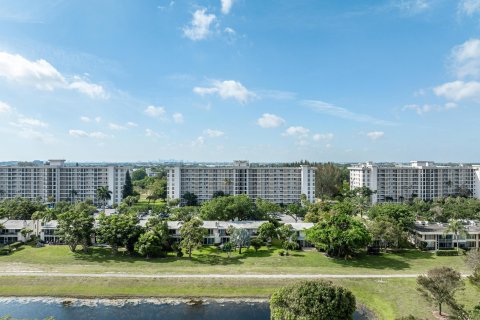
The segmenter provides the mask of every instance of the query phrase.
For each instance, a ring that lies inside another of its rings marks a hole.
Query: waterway
[[[200,300],[152,299],[79,299],[57,298],[33,298],[0,298],[0,316],[9,315],[16,319],[44,319],[48,317],[53,317],[57,320],[86,319],[119,320],[167,319],[172,320],[198,320],[202,319],[217,320],[223,319],[234,320],[268,320],[270,316],[268,301],[251,299],[235,300],[230,299]],[[362,316],[358,310],[353,319],[360,320],[373,319],[368,316]]]

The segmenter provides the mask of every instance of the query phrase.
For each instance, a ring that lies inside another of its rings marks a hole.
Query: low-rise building
[[[27,235],[28,239],[22,235],[21,230],[27,228],[32,230],[33,233],[34,229],[34,224],[32,220],[0,220],[0,226],[0,244],[4,244],[13,243],[19,241],[25,242],[29,239],[29,235]]]
[[[423,221],[416,221],[413,228],[413,236],[412,240],[417,246],[421,247],[423,242],[427,249],[434,250],[461,248],[467,249],[480,248],[480,221],[464,220],[463,223],[465,231],[465,234],[461,235],[456,235],[452,232],[447,232],[448,228],[448,223],[442,223]]]

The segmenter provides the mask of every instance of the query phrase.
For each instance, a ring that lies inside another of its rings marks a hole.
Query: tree
[[[303,281],[282,288],[273,293],[270,300],[271,319],[274,320],[339,320],[353,319],[356,306],[355,296],[348,290],[342,287],[335,285],[328,281]]]
[[[256,209],[260,218],[276,218],[277,215],[281,210],[280,206],[277,204],[260,198],[256,198],[255,203]]]
[[[216,220],[225,221],[238,219],[239,220],[256,220],[259,216],[254,203],[247,195],[239,195],[235,196],[230,196],[218,197],[203,203],[200,209],[200,214],[203,219],[208,220]]]
[[[264,244],[264,243],[261,238],[258,237],[256,238],[251,239],[250,243],[253,247],[256,253]]]
[[[277,237],[277,232],[276,228],[274,224],[270,222],[265,222],[257,229],[258,237],[268,244],[271,243],[272,239],[276,237]]]
[[[198,203],[198,196],[193,193],[189,192],[185,192],[183,195],[183,200],[185,201],[185,205],[188,206],[196,206]]]
[[[135,235],[139,220],[136,214],[125,213],[106,216],[103,212],[99,217],[96,232],[98,237],[98,241],[110,245],[113,255],[117,253],[119,247],[126,247],[130,237]]]
[[[232,250],[233,250],[233,244],[231,242],[227,242],[223,244],[223,248],[222,246],[223,251],[227,252],[228,259],[229,258],[230,258]]]
[[[94,222],[93,213],[95,212],[95,208],[85,203],[77,203],[73,208],[58,216],[58,234],[61,238],[69,247],[72,252],[75,252],[77,246],[82,245],[84,251],[86,251],[91,241],[91,237],[93,233],[93,226]]]
[[[459,246],[458,239],[459,236],[466,236],[467,232],[466,233],[466,229],[461,220],[460,220],[455,219],[450,221],[447,227],[444,232],[444,234],[452,233],[454,234],[454,238],[456,241],[456,245],[457,251],[459,250]]]
[[[130,207],[135,204],[139,202],[140,196],[136,195],[138,196],[128,196],[124,198],[123,197],[123,202],[127,204]]]
[[[129,196],[133,196],[134,194],[132,181],[130,175],[129,170],[127,170],[125,176],[125,181],[124,185],[122,189],[122,199],[124,199]]]
[[[442,315],[442,304],[454,301],[454,296],[455,292],[463,288],[464,284],[460,273],[453,269],[448,267],[438,267],[428,271],[426,275],[421,275],[417,277],[417,283],[419,287],[416,289],[429,301],[435,303],[438,305],[439,314]]]
[[[358,249],[366,247],[371,241],[371,236],[363,223],[350,216],[343,214],[336,214],[332,215],[328,215],[318,223],[306,231],[306,238],[310,243],[314,244],[316,248],[325,251],[329,256],[347,258],[354,254]]]
[[[206,229],[203,228],[203,222],[200,220],[195,218],[190,220],[183,223],[180,229],[181,240],[180,245],[181,248],[185,248],[190,258],[191,258],[193,249],[200,248],[203,244],[204,237],[206,233]]]
[[[407,241],[408,233],[402,230],[402,228],[391,218],[384,216],[379,216],[368,224],[368,229],[372,235],[372,239],[379,241],[380,248],[383,246],[385,250],[388,247],[398,248],[402,246]]]
[[[167,223],[168,222],[164,221],[157,217],[151,217],[147,222],[146,228],[147,230],[145,233],[141,234],[135,246],[135,248],[139,254],[148,258],[152,257],[163,256],[165,255],[169,246],[169,233]]]
[[[408,206],[404,204],[392,203],[382,203],[371,207],[368,213],[369,218],[373,220],[374,219],[379,216],[384,216],[388,217],[392,219],[405,231],[409,231],[414,224],[415,220],[415,213]]]
[[[224,191],[220,190],[218,190],[214,192],[212,196],[212,199],[219,197],[222,197],[226,195]]]
[[[340,193],[342,183],[347,177],[339,166],[332,163],[325,163],[318,166],[316,171],[315,178],[315,184],[316,188],[315,193],[317,195],[321,198],[332,198],[338,196]]]
[[[140,168],[133,171],[131,177],[132,181],[137,181],[145,179],[147,176],[147,174],[145,168]]]
[[[69,192],[69,196],[70,198],[72,203],[75,203],[75,198],[78,194],[78,191],[72,188]]]
[[[234,246],[239,248],[239,254],[243,253],[242,252],[242,248],[244,247],[248,248],[250,245],[250,235],[248,231],[248,230],[241,228],[233,228],[233,231],[230,231],[230,240],[234,245]]]
[[[22,236],[26,239],[28,239],[29,235],[34,232],[33,231],[31,228],[22,228],[21,231],[20,230]]]
[[[290,203],[292,204],[288,204],[286,209],[285,212],[286,215],[290,216],[297,222],[299,218],[303,218],[307,212],[307,209],[304,207],[299,203]]]
[[[5,219],[20,220],[30,220],[33,213],[37,211],[44,211],[46,208],[46,206],[40,202],[35,200],[31,200],[26,198],[17,197],[10,199],[6,199],[0,202],[0,219],[7,218]]]
[[[279,239],[282,241],[282,247],[286,250],[287,256],[289,251],[290,250],[294,250],[298,248],[298,244],[297,241],[298,237],[296,232],[290,224],[286,224],[282,226],[277,230],[277,231]]]
[[[109,190],[107,186],[102,186],[97,189],[97,197],[103,202],[104,210],[105,212],[107,201],[111,199],[112,191]]]

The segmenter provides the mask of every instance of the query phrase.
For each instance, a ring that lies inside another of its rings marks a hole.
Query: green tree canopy
[[[306,231],[306,238],[310,243],[314,244],[316,248],[325,251],[329,256],[346,258],[353,254],[359,249],[366,247],[371,241],[371,236],[363,223],[348,215],[342,214],[335,214],[327,216],[311,228]]]
[[[368,213],[369,218],[373,220],[374,219],[380,216],[388,217],[394,220],[403,230],[408,231],[413,225],[415,221],[415,213],[410,209],[408,205],[397,203],[382,203],[371,207]]]
[[[260,217],[252,200],[246,195],[238,195],[236,196],[226,196],[215,198],[202,204],[200,211],[201,217],[206,220],[217,220],[226,221],[238,219],[239,220],[256,220]]]
[[[146,169],[144,168],[140,168],[133,171],[131,176],[132,180],[133,181],[137,181],[145,179],[147,176]]]
[[[190,259],[191,258],[193,250],[202,246],[203,244],[204,237],[206,233],[206,229],[203,228],[203,222],[199,219],[194,218],[187,221],[183,223],[180,229],[180,233],[181,237],[180,247],[186,249]]]
[[[79,202],[71,209],[63,213],[58,216],[58,234],[61,238],[69,247],[72,252],[75,252],[78,245],[82,245],[84,251],[86,251],[91,242],[91,237],[93,233],[93,227],[94,221],[93,214],[96,208],[85,203]]]
[[[99,241],[111,246],[113,253],[117,253],[119,247],[124,247],[126,248],[130,238],[137,235],[139,226],[138,225],[139,220],[136,214],[129,213],[125,213],[106,216],[103,212],[99,217],[98,222],[98,227],[96,231]]]
[[[46,211],[46,206],[38,200],[32,200],[25,198],[17,197],[10,199],[6,199],[0,202],[0,219],[5,218],[15,220],[31,220],[32,214],[38,211]]]
[[[349,290],[326,281],[303,281],[282,288],[273,293],[270,300],[271,320],[342,320],[353,319],[353,315],[355,311],[356,305],[355,297]]]
[[[122,199],[124,199],[128,197],[129,196],[133,196],[134,194],[133,186],[129,171],[130,170],[127,170],[125,176],[125,181],[124,185],[122,189]]]
[[[185,192],[182,197],[185,202],[185,205],[188,206],[197,206],[198,204],[198,196],[193,193],[189,192]]]
[[[233,228],[229,230],[230,236],[230,240],[234,245],[234,246],[239,248],[239,254],[243,253],[242,252],[242,248],[244,247],[248,248],[250,245],[250,235],[248,231],[248,230],[241,228]]]

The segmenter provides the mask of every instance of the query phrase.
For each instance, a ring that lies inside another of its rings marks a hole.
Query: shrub
[[[436,253],[437,256],[458,256],[459,254],[459,252],[455,250],[437,250]]]
[[[0,251],[0,256],[3,255],[7,255],[11,253],[11,249],[7,248],[1,248]]]
[[[277,253],[281,256],[284,256],[285,255],[285,251],[283,250],[281,250]]]
[[[339,320],[352,319],[356,306],[355,296],[348,290],[342,287],[335,285],[328,281],[305,281],[287,286],[280,289],[273,294],[270,300],[271,318],[273,320],[295,319],[310,320]]]
[[[16,249],[15,250],[22,246],[23,244],[23,242],[15,242],[11,244],[8,246],[12,249]]]

